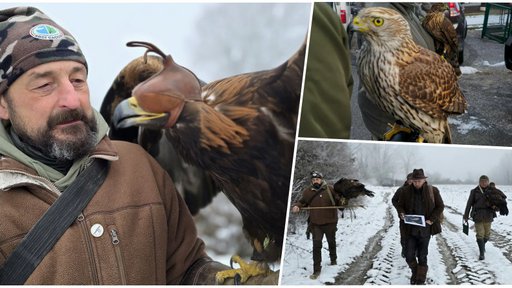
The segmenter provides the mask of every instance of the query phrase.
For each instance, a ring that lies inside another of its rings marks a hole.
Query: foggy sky
[[[202,11],[213,5],[239,5],[241,17],[228,21],[229,25],[222,28],[227,35],[233,34],[232,29],[249,28],[244,39],[233,37],[229,40],[234,42],[241,41],[254,42],[260,40],[250,31],[256,29],[266,29],[271,36],[275,35],[274,43],[279,43],[278,36],[288,31],[281,31],[277,28],[270,30],[257,20],[264,21],[264,17],[254,17],[251,23],[242,22],[244,14],[249,15],[253,12],[250,7],[243,4],[187,3],[51,3],[26,2],[7,3],[0,3],[0,9],[4,9],[19,6],[35,6],[44,12],[53,20],[70,32],[77,40],[88,62],[89,70],[89,85],[91,93],[91,102],[94,107],[99,110],[102,100],[116,75],[129,62],[133,59],[140,56],[145,52],[145,48],[126,48],[126,42],[135,40],[140,41],[152,42],[167,54],[171,54],[177,63],[188,68],[196,73],[201,79],[212,80],[208,72],[201,68],[201,62],[194,61],[191,39],[200,39],[210,32],[209,30],[197,31],[195,25],[199,17],[213,18],[223,15],[203,15]],[[304,20],[302,24],[303,34],[298,37],[294,43],[284,43],[291,46],[288,55],[275,55],[274,51],[261,51],[266,57],[275,59],[277,65],[295,51],[303,40],[309,25],[310,3],[303,3],[304,11]],[[208,57],[221,61],[230,61],[226,55],[213,54]],[[205,51],[210,48],[204,47]]]
[[[497,168],[503,157],[512,157],[512,149],[504,147],[491,147],[459,145],[418,144],[413,144],[384,142],[371,142],[367,141],[362,144],[350,143],[349,146],[359,145],[361,152],[373,145],[382,145],[385,149],[394,151],[397,158],[402,154],[415,154],[418,158],[412,168],[423,168],[425,172],[426,176],[436,172],[451,179],[457,179],[461,180],[470,179],[475,179],[475,184],[478,180],[478,177],[483,174],[489,175],[493,180],[493,173],[498,174]],[[504,169],[509,167],[510,163],[505,167],[501,167]]]

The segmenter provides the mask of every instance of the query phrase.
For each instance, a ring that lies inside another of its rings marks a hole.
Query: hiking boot
[[[313,280],[317,279],[319,277],[320,273],[321,272],[314,272],[309,278]]]
[[[413,285],[415,285],[417,282],[417,268],[418,266],[416,260],[413,261],[415,262],[412,262],[408,263],[409,266],[411,270],[410,284]]]
[[[419,265],[417,266],[416,283],[414,284],[419,285],[425,285],[426,277],[428,269],[428,266],[426,265]]]

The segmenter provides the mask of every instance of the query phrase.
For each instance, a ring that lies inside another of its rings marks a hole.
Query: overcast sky
[[[503,165],[502,159],[506,157],[512,160],[512,151],[510,148],[500,147],[453,145],[425,144],[413,144],[386,142],[366,142],[360,143],[351,143],[351,147],[358,146],[363,153],[365,148],[370,148],[370,145],[381,145],[387,149],[393,150],[397,158],[407,154],[415,154],[417,157],[412,168],[423,168],[427,176],[434,173],[439,173],[447,178],[463,180],[468,179],[475,179],[475,184],[481,174],[487,174],[492,178],[493,174],[498,174],[499,170],[499,165]],[[510,163],[506,167],[502,167],[502,170],[509,169]]]
[[[151,42],[155,44],[166,53],[172,55],[175,61],[181,65],[189,68],[201,77],[209,77],[194,65],[193,56],[191,52],[191,39],[203,36],[195,31],[195,24],[205,8],[212,5],[223,5],[211,3],[117,3],[104,4],[100,3],[49,3],[19,2],[14,4],[0,2],[0,10],[16,6],[34,6],[40,9],[72,34],[77,40],[88,62],[89,68],[89,84],[91,91],[91,101],[94,107],[99,110],[103,97],[117,74],[128,62],[144,53],[145,48],[126,48],[126,42],[136,40]],[[309,25],[310,4],[303,2],[304,20],[301,29],[301,35],[295,43],[290,43],[290,51],[297,49],[305,36]],[[258,23],[244,23],[236,22],[245,17],[241,17],[232,21],[227,21],[227,27],[222,27],[226,34],[230,36],[230,29],[250,26],[265,26]],[[246,13],[248,19],[252,12],[250,6],[245,6],[240,10],[240,14]],[[232,41],[259,41],[248,32],[247,39],[232,39]],[[273,31],[265,27],[260,29],[267,29],[268,33],[278,35],[279,27],[274,27]],[[223,59],[226,55],[211,55],[211,58]],[[282,56],[279,61],[287,60]],[[210,31],[201,31],[205,34]],[[276,62],[276,66],[281,63]]]

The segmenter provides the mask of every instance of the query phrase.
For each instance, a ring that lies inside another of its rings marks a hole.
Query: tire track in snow
[[[460,229],[445,217],[443,225],[444,229],[440,236],[440,245],[445,245],[446,248],[441,249],[446,252],[442,254],[448,260],[450,256],[454,260],[455,268],[451,269],[453,267],[453,263],[446,268],[451,270],[450,272],[452,281],[455,280],[455,282],[449,284],[482,284],[487,285],[496,284],[495,275],[487,269],[484,262],[476,260],[476,256],[473,249],[470,245],[473,245],[466,235],[462,233]],[[445,213],[448,212],[460,215],[459,212],[450,207],[446,207]],[[450,255],[447,254],[449,250]],[[449,259],[447,263],[451,262]]]
[[[355,259],[346,270],[340,273],[335,279],[334,283],[327,283],[325,284],[346,285],[360,285],[366,281],[368,272],[373,266],[375,256],[382,250],[381,242],[385,235],[392,226],[393,217],[390,207],[387,207],[383,228],[376,232],[374,236],[369,239],[365,247],[365,252],[361,255],[355,258]],[[388,202],[390,193],[386,193],[383,200],[384,202]]]

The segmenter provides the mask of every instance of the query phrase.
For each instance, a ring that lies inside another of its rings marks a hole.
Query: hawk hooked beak
[[[367,26],[368,25],[363,24],[360,17],[358,16],[357,16],[353,18],[352,27],[354,31],[359,32],[365,32],[369,30]]]

